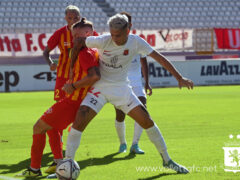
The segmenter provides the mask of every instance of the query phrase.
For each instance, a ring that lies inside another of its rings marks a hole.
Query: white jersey
[[[140,55],[136,55],[133,59],[129,68],[128,73],[128,78],[130,82],[131,87],[142,86],[142,81],[141,68]]]
[[[130,34],[127,41],[124,45],[120,46],[116,45],[116,44],[112,39],[110,34],[106,35],[96,36],[91,36],[86,39],[86,43],[87,47],[92,48],[97,48],[99,52],[99,58],[101,79],[97,82],[96,82],[94,86],[103,86],[107,83],[113,85],[124,85],[128,84],[128,80],[127,76],[129,67],[134,57],[138,54],[145,56],[151,53],[154,49],[144,40],[136,35]]]

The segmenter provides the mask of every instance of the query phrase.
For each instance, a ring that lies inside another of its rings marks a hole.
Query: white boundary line
[[[6,176],[0,176],[0,179],[3,180],[20,180],[18,179]]]

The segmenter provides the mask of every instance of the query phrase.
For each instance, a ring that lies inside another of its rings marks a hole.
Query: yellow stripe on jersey
[[[71,58],[70,60],[71,54],[71,31],[68,30],[67,33],[67,38],[68,46],[67,46],[69,51],[68,54],[69,52],[67,62],[65,69],[64,78],[68,78],[69,68],[70,68],[70,64]]]
[[[72,49],[69,49],[69,55],[68,59],[65,70],[64,78],[68,78],[69,71],[70,67],[71,57],[70,59],[71,55]]]
[[[82,88],[83,89],[82,87],[81,89],[79,89],[75,91],[73,97],[72,95],[72,100],[77,100],[79,96],[79,92]],[[84,87],[84,89],[82,93],[81,99],[83,99],[85,96],[88,90],[88,87],[90,86],[85,86],[87,87]],[[81,77],[82,80],[86,75],[87,77],[87,72],[83,71]]]
[[[75,64],[74,75],[75,75],[73,79],[73,82],[76,82],[78,80],[80,68],[80,64],[78,60],[77,60]],[[72,95],[72,100],[77,100],[78,98],[79,93],[80,89],[76,89],[78,90],[75,90],[73,96]]]
[[[95,52],[95,57],[97,61],[99,59],[99,55],[98,52]]]
[[[61,77],[62,73],[63,66],[66,58],[66,53],[64,52],[62,53],[63,55],[62,61],[60,61],[58,62],[62,64],[59,64],[60,68],[59,66],[58,75],[56,76]],[[65,51],[64,46],[64,34],[61,34],[61,42],[60,40],[61,44],[62,48],[63,46],[63,51]]]

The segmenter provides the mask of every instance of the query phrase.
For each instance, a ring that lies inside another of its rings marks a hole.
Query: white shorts
[[[137,97],[145,97],[146,99],[146,94],[144,89],[143,86],[133,86],[132,89],[134,93]]]
[[[131,110],[137,106],[142,104],[140,101],[133,92],[131,87],[127,86],[117,86],[111,85],[113,86],[96,87],[92,87],[90,91],[89,91],[84,99],[81,104],[87,106],[91,108],[97,113],[101,110],[104,105],[108,102],[112,104],[118,109],[122,110],[125,114],[128,114]]]

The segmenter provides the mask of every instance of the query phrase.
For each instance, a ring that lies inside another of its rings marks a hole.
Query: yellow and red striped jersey
[[[73,46],[71,30],[66,26],[65,26],[61,28],[55,31],[55,32],[49,39],[47,43],[48,46],[50,50],[54,49],[57,45],[60,50],[61,53],[60,53],[57,70],[57,78],[61,78],[68,79],[69,77],[69,72],[70,64],[71,60],[69,55],[71,50]]]
[[[73,82],[79,81],[80,80],[86,76],[87,76],[88,70],[90,68],[95,66],[99,66],[98,61],[98,53],[97,49],[87,48],[87,47],[83,49],[79,53],[77,61],[75,63],[74,67],[74,71]],[[70,95],[67,97],[72,101],[80,101],[84,99],[90,87],[91,86],[87,86],[79,89],[77,89]]]

